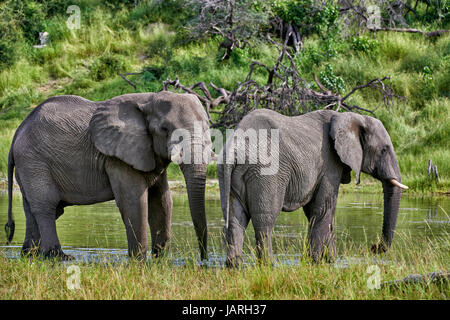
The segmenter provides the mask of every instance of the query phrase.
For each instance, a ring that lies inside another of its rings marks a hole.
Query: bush
[[[320,72],[320,74],[319,78],[321,83],[327,88],[331,90],[335,93],[341,93],[345,90],[345,84],[344,79],[335,75],[332,67],[330,64],[326,64],[324,70]]]
[[[339,15],[339,11],[337,7],[335,7],[333,3],[326,3],[322,4],[314,0],[273,0],[272,7],[274,14],[281,18],[283,21],[294,24],[299,27],[300,34],[303,36],[307,36],[313,34],[317,34],[324,36],[328,34],[330,29],[335,28]]]
[[[45,13],[43,5],[37,2],[31,1],[16,1],[10,4],[18,23],[21,27],[23,32],[24,37],[32,44],[39,44],[39,32],[43,32],[45,29],[46,13]]]
[[[122,72],[128,69],[129,65],[123,57],[119,55],[107,53],[95,59],[95,60],[90,69],[90,75],[93,80],[100,81],[111,77],[117,74],[117,70]]]
[[[295,56],[296,65],[303,71],[306,73],[311,73],[314,69],[314,68],[318,66],[322,60],[323,56],[319,51],[318,47],[312,46],[310,47],[304,48],[299,54]]]
[[[375,55],[379,54],[379,50],[380,46],[378,41],[376,40],[372,40],[365,37],[351,37],[349,41],[350,43],[351,49],[356,52],[361,52],[371,56],[375,56]]]
[[[14,63],[16,55],[15,44],[9,39],[0,36],[0,71],[11,66]]]

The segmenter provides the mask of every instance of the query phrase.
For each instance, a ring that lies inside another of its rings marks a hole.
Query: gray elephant
[[[47,257],[72,258],[62,252],[57,233],[55,221],[64,211],[66,206],[91,204],[115,199],[126,228],[129,256],[145,259],[148,246],[147,235],[147,222],[150,226],[153,255],[158,256],[165,247],[169,238],[172,209],[172,201],[169,189],[166,170],[171,160],[179,162],[183,150],[180,146],[182,141],[173,140],[172,134],[179,128],[191,134],[192,144],[205,150],[212,149],[207,115],[198,98],[189,94],[179,94],[163,91],[158,93],[125,94],[106,101],[93,102],[77,96],[59,96],[50,98],[35,108],[20,125],[15,133],[9,154],[8,173],[8,186],[9,198],[8,221],[5,227],[8,243],[12,240],[14,232],[14,222],[12,218],[12,186],[14,165],[16,169],[15,175],[23,196],[23,205],[26,217],[26,234],[21,253],[38,252]],[[206,259],[207,247],[207,229],[204,199],[207,161],[206,157],[196,162],[188,160],[179,164],[186,181],[190,210],[199,244],[202,259]]]
[[[314,261],[318,261],[323,255],[326,246],[332,258],[335,254],[335,240],[333,232],[333,223],[339,187],[341,183],[345,184],[351,181],[351,170],[355,171],[358,184],[361,172],[366,173],[381,181],[384,193],[384,213],[382,235],[382,241],[371,248],[376,252],[384,252],[392,243],[401,196],[401,188],[408,188],[401,183],[400,172],[393,146],[388,133],[381,122],[374,118],[350,112],[340,113],[329,110],[317,111],[294,117],[288,117],[266,109],[258,109],[246,115],[238,125],[234,134],[222,150],[219,159],[218,173],[222,208],[226,224],[224,230],[228,247],[226,264],[230,266],[239,265],[245,230],[251,218],[255,233],[258,257],[264,260],[272,256],[271,234],[276,219],[281,211],[290,212],[302,207],[309,222],[309,252]],[[272,174],[262,174],[262,170],[270,164],[268,153],[260,153],[258,159],[252,163],[248,147],[243,151],[236,140],[248,134],[249,129],[278,136],[278,154],[271,154],[278,163],[278,170]],[[244,152],[242,157],[237,154]]]

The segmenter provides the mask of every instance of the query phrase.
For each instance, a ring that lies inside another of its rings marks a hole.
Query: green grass
[[[0,298],[6,299],[200,299],[372,299],[449,299],[449,282],[442,284],[428,283],[404,285],[400,287],[384,286],[377,289],[370,286],[406,277],[412,274],[425,274],[436,271],[448,271],[449,260],[448,256],[449,236],[445,235],[441,237],[413,239],[407,235],[397,234],[392,250],[382,256],[375,257],[368,250],[368,244],[357,245],[353,243],[346,243],[339,253],[339,258],[332,263],[322,262],[315,264],[308,257],[300,258],[297,265],[291,266],[280,263],[279,257],[274,259],[275,265],[259,264],[251,264],[239,269],[225,269],[221,267],[198,267],[188,256],[186,266],[174,266],[172,258],[182,253],[172,252],[157,262],[140,263],[133,261],[118,263],[78,263],[80,270],[80,289],[70,290],[66,284],[74,273],[66,271],[69,265],[51,261],[45,261],[35,258],[8,259],[0,254]]]
[[[57,15],[47,21],[48,30],[53,37],[49,46],[40,50],[33,49],[29,43],[19,39],[18,43],[23,53],[11,66],[0,71],[0,176],[6,176],[8,150],[16,127],[33,108],[50,96],[65,94],[74,94],[97,101],[136,91],[116,74],[115,69],[119,68],[124,72],[138,71],[145,67],[150,69],[147,73],[130,77],[137,85],[137,92],[159,91],[165,79],[178,77],[183,84],[191,85],[198,81],[213,82],[218,86],[233,89],[237,82],[245,79],[250,61],[257,60],[270,65],[274,63],[279,53],[268,45],[261,45],[235,50],[228,61],[220,61],[223,52],[218,52],[217,48],[221,40],[216,38],[194,43],[185,43],[182,23],[186,14],[156,6],[148,7],[143,3],[136,8],[130,7],[107,8],[99,3],[87,1],[78,1],[83,11],[81,29],[70,31],[65,26],[65,16]],[[296,58],[301,74],[308,82],[313,83],[313,74],[319,75],[329,63],[335,74],[344,80],[346,92],[354,86],[385,75],[391,75],[394,91],[406,99],[396,101],[389,111],[380,106],[375,115],[382,120],[391,136],[401,168],[403,181],[415,193],[448,193],[450,189],[450,124],[449,80],[450,76],[450,35],[445,35],[433,41],[416,34],[379,32],[374,40],[368,35],[358,40],[359,46],[355,46],[355,40],[335,41],[333,53],[328,56],[323,54],[323,42],[315,36],[304,39],[304,51]],[[353,96],[349,102],[373,109],[380,103],[380,95],[366,88]],[[429,158],[439,168],[439,182],[430,180],[427,176],[427,167]],[[171,164],[168,177],[173,180],[182,178],[179,169]],[[267,78],[266,71],[255,71],[255,79],[262,82]],[[214,164],[209,166],[208,177],[213,178],[217,170]],[[369,49],[364,49],[364,43],[370,44]]]

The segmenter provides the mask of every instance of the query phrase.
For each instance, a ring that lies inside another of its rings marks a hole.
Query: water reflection
[[[114,201],[94,205],[67,207],[65,213],[57,221],[58,236],[65,252],[74,256],[79,262],[114,262],[124,260],[127,256],[127,244],[125,230],[120,214]],[[350,240],[354,243],[375,243],[381,234],[383,211],[383,195],[373,194],[348,193],[339,195],[335,218],[335,227],[338,249]],[[403,196],[397,222],[397,234],[430,237],[448,236],[450,229],[450,218],[446,212],[450,212],[450,197],[432,198],[427,197],[415,198]],[[301,209],[290,213],[282,212],[277,220],[273,235],[273,249],[278,261],[286,265],[298,264],[306,238],[308,222]],[[183,194],[173,194],[174,204],[171,247],[168,253],[175,265],[182,265],[196,261],[198,252],[195,233],[190,215],[187,196]],[[222,266],[225,253],[221,235],[223,219],[218,195],[209,195],[206,203],[209,234],[209,260],[202,263],[208,266]],[[25,221],[20,194],[15,192],[13,208],[16,225],[16,231],[12,245],[0,247],[4,255],[13,258],[18,257],[25,234]],[[1,193],[0,198],[0,227],[6,223],[8,202],[6,193]],[[246,233],[246,247],[254,249],[254,233],[251,223]],[[337,259],[337,267],[355,263],[354,258]],[[5,235],[1,227],[0,243],[4,243]],[[250,259],[245,263],[251,263]]]

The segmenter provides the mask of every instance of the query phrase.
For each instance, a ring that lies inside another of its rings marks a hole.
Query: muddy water
[[[125,260],[127,255],[127,245],[124,225],[114,201],[92,205],[67,207],[65,212],[57,221],[58,236],[65,252],[75,256],[78,261],[118,261]],[[375,243],[381,234],[383,211],[383,198],[381,194],[346,193],[339,196],[335,219],[335,229],[338,248],[349,242],[356,243]],[[427,197],[417,198],[403,196],[398,218],[396,236],[407,235],[433,238],[437,241],[448,236],[450,229],[450,197],[431,198]],[[186,260],[198,254],[197,243],[189,211],[187,196],[181,193],[173,194],[174,206],[172,222],[172,239],[169,253],[175,264],[184,264]],[[280,214],[275,227],[273,237],[275,255],[282,256],[286,263],[296,263],[307,233],[307,220],[301,209],[294,212]],[[12,258],[18,257],[25,233],[25,221],[20,194],[16,191],[13,202],[13,210],[16,222],[16,230],[13,242],[10,246],[4,246],[5,236],[3,227],[7,220],[7,212],[8,202],[6,193],[0,193],[0,251]],[[221,238],[223,221],[218,194],[209,194],[206,203],[209,234],[209,265],[221,265],[225,251]],[[246,233],[246,243],[250,249],[254,244],[253,230],[250,223]]]

